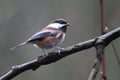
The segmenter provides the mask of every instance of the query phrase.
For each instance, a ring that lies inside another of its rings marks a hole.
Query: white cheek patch
[[[52,26],[51,27],[59,29],[60,27],[65,26],[59,23],[51,23],[53,24],[49,24],[48,26]]]

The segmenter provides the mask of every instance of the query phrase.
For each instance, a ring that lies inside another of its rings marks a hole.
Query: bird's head
[[[52,21],[48,26],[50,26],[50,27],[58,29],[64,32],[65,33],[67,29],[67,27],[71,25],[72,24],[68,23],[65,19],[56,19]]]

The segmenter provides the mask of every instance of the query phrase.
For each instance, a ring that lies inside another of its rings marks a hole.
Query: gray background
[[[66,38],[61,47],[66,47],[80,42],[94,38],[100,35],[100,19],[99,0],[0,0],[0,76],[1,76],[10,70],[13,65],[16,65],[24,63],[34,59],[38,56],[41,55],[41,50],[29,45],[19,48],[13,51],[8,50],[14,46],[24,41],[47,25],[53,20],[57,18],[63,18],[69,21],[72,25],[69,29],[68,29]],[[94,61],[96,52],[95,53],[95,48],[92,48],[87,50],[71,55],[55,63],[44,66],[42,66],[38,69],[35,71],[27,71],[14,78],[13,80],[87,80],[87,78],[91,69],[92,65]],[[104,0],[104,8],[105,26],[108,26],[109,30],[109,31],[116,28],[116,27],[120,25],[120,0]],[[116,60],[113,50],[113,49],[110,44],[106,49],[105,51],[107,65],[107,75],[109,79],[110,80],[119,80],[120,78],[120,69]],[[120,39],[118,39],[114,41],[118,54],[120,51]],[[119,53],[119,57],[120,59],[120,55]]]

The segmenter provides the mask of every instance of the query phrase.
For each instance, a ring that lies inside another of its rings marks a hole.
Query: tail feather
[[[10,48],[11,51],[17,48],[27,44],[28,43],[24,42],[14,47]]]

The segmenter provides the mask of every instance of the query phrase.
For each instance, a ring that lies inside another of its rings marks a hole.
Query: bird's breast
[[[43,49],[48,49],[52,48],[56,46],[60,43],[61,43],[61,39],[60,38],[52,37],[48,37],[43,40],[41,41],[36,41],[35,44],[39,47]]]

